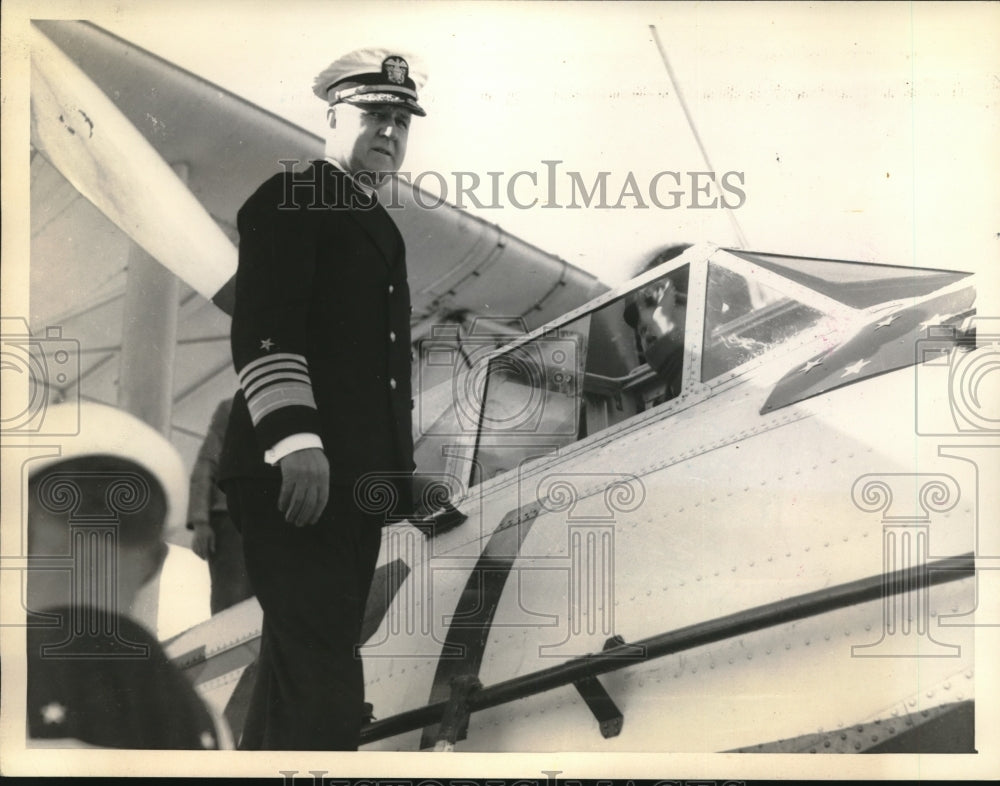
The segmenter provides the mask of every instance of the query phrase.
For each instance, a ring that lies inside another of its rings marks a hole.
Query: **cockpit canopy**
[[[502,332],[474,324],[467,334],[423,347],[422,357],[442,356],[447,378],[434,387],[422,390],[417,421],[417,464],[441,463],[441,456],[465,456],[471,469],[463,482],[473,487],[527,461],[591,438],[659,407],[665,416],[685,406],[685,402],[751,371],[787,349],[825,337],[839,341],[846,329],[868,320],[880,305],[933,293],[969,274],[735,251],[702,244],[539,330],[512,340],[509,329]]]

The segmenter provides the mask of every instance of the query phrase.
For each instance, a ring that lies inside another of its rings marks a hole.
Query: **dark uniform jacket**
[[[279,468],[265,464],[264,452],[285,437],[304,431],[320,435],[330,464],[332,484],[347,486],[368,472],[407,474],[414,470],[411,419],[410,304],[403,239],[385,209],[357,188],[346,173],[326,161],[313,163],[304,173],[281,173],[267,180],[243,206],[238,215],[240,246],[231,339],[233,357],[241,388],[234,401],[221,459],[221,482],[237,477],[281,477]]]
[[[28,736],[34,739],[76,740],[94,746],[134,749],[218,749],[220,731],[190,682],[168,658],[160,644],[147,630],[126,616],[94,611],[85,616],[83,633],[69,630],[69,622],[79,610],[65,607],[49,610],[65,622],[61,625],[28,627],[27,692]]]

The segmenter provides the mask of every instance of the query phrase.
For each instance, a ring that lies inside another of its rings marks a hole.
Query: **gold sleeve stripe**
[[[240,384],[244,389],[259,376],[271,373],[276,368],[296,371],[308,374],[307,362],[303,355],[290,353],[274,353],[276,354],[263,356],[247,364],[239,373]]]
[[[288,406],[303,406],[316,409],[307,363],[304,356],[292,353],[277,353],[261,357],[247,364],[238,375],[246,398],[252,421],[256,426],[267,414]]]
[[[303,406],[316,409],[314,397],[310,386],[302,383],[283,383],[265,388],[247,401],[252,421],[256,425],[268,414],[285,407],[294,406]]]

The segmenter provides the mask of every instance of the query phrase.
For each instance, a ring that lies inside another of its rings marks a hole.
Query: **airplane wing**
[[[228,348],[228,317],[208,299],[226,308],[224,285],[235,261],[235,215],[242,202],[287,159],[304,163],[322,156],[322,139],[92,24],[80,21],[37,21],[40,38],[33,64],[31,194],[32,245],[30,325],[36,336],[57,325],[63,336],[81,343],[81,371],[60,385],[58,395],[116,402],[122,304],[129,251],[136,242],[182,278],[171,437],[190,465],[217,402],[236,388]],[[458,312],[519,319],[531,330],[606,289],[594,276],[454,206],[421,207],[435,202],[400,180],[394,217],[407,243],[415,337],[424,336],[443,315]],[[169,187],[175,193],[150,216],[148,201]],[[183,165],[187,182],[183,185],[168,165]],[[57,155],[63,144],[74,144],[72,155]]]

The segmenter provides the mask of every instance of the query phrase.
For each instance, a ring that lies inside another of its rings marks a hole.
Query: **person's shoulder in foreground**
[[[77,433],[62,439],[59,452],[29,464],[28,501],[28,574],[27,729],[30,744],[151,749],[214,749],[228,744],[228,730],[208,709],[184,675],[172,664],[153,634],[128,615],[139,589],[157,574],[166,555],[165,527],[182,527],[186,516],[187,476],[179,454],[163,436],[133,416],[109,406],[85,403],[52,407],[45,422],[58,432]],[[64,420],[67,428],[54,428]]]

